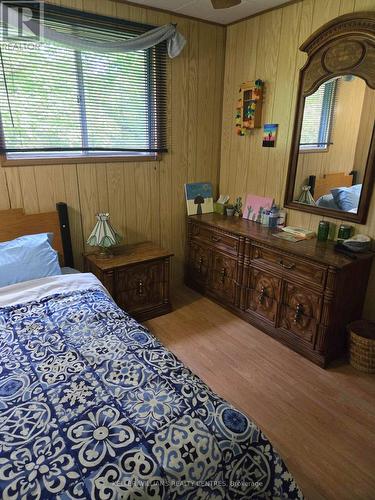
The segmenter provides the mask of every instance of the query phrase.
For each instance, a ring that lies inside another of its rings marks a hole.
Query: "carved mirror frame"
[[[298,93],[285,196],[285,207],[348,221],[364,224],[368,214],[375,176],[375,134],[373,129],[359,206],[356,214],[343,211],[302,204],[293,200],[299,152],[299,146],[304,110],[304,99],[316,91],[322,83],[336,76],[351,75],[361,77],[371,89],[375,89],[375,12],[359,12],[338,17],[326,24],[310,36],[299,50],[306,52],[308,56],[307,62],[300,71]]]

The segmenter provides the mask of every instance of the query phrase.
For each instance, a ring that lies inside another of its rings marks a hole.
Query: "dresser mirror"
[[[300,74],[299,88],[286,191],[285,207],[359,223],[365,223],[367,216],[374,183],[375,167],[375,12],[363,12],[339,17],[328,23],[311,36],[300,48],[308,54],[308,59]]]

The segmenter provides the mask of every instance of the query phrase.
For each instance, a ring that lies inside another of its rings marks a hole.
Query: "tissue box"
[[[223,215],[225,215],[226,212],[225,211],[227,204],[225,204],[214,202],[214,212]]]

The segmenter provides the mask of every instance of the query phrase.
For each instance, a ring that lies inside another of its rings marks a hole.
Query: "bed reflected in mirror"
[[[356,214],[358,210],[374,125],[375,91],[368,87],[362,78],[350,75],[335,77],[324,83],[312,94],[305,98],[302,125],[299,143],[298,159],[293,199],[297,203]]]

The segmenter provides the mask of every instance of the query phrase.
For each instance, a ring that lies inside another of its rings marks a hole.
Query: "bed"
[[[312,186],[311,192],[313,195],[318,207],[344,211],[352,213],[357,213],[362,189],[362,184],[357,184],[356,181],[357,173],[353,170],[350,174],[342,173],[335,173],[327,174],[317,179],[314,175],[309,177],[309,182]]]
[[[146,329],[116,305],[98,280],[92,274],[82,273],[46,277],[0,288],[0,490],[5,498],[109,499],[132,498],[182,499],[303,498],[300,490],[280,457],[258,427],[244,414],[219,397],[187,368]]]

